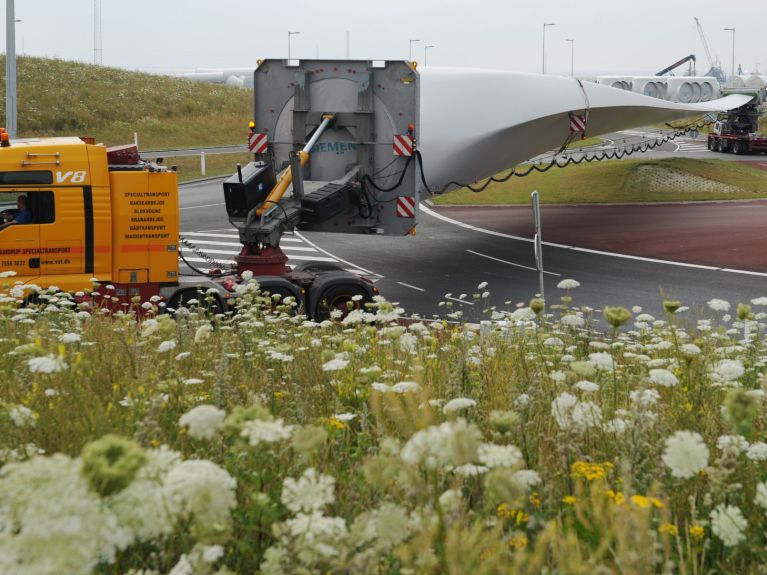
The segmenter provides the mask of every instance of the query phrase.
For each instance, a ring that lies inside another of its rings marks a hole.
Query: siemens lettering
[[[357,144],[353,142],[319,142],[311,149],[310,153],[318,153],[331,152],[339,154],[357,150]]]

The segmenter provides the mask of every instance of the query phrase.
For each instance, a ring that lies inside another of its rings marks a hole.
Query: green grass
[[[750,199],[767,197],[767,172],[740,162],[716,160],[696,160],[681,158],[672,159],[611,161],[570,166],[564,169],[553,168],[544,174],[534,172],[525,178],[514,178],[502,184],[492,184],[486,191],[477,194],[464,189],[433,198],[437,205],[450,205],[529,204],[531,191],[539,190],[542,203],[633,203],[667,201],[692,201]],[[647,185],[637,171],[648,166],[663,170],[670,170],[677,174],[687,174],[722,184],[722,188],[706,191],[693,184],[688,189],[680,190]],[[729,191],[724,186],[735,187],[736,191]]]
[[[132,143],[134,131],[139,133],[139,146],[143,149],[235,144],[246,141],[247,122],[252,114],[252,91],[75,62],[22,56],[18,58],[17,84],[19,133],[21,137],[71,135],[92,136],[108,145]],[[5,56],[0,58],[0,87],[4,90]],[[5,96],[0,97],[0,117],[5,117]]]
[[[205,177],[209,177],[223,175],[229,175],[235,173],[237,163],[245,165],[252,160],[252,155],[245,153],[236,153],[232,154],[206,154],[206,173],[204,177],[201,173],[201,169],[200,156],[180,156],[176,157],[164,156],[164,164],[168,166],[176,166],[178,171],[180,182]],[[154,159],[156,155],[146,155],[146,159]]]

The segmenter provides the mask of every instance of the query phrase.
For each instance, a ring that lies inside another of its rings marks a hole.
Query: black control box
[[[271,163],[261,163],[251,162],[242,168],[242,182],[237,172],[223,183],[225,201],[227,213],[230,219],[244,220],[248,213],[264,201],[275,186],[276,180],[274,168]]]

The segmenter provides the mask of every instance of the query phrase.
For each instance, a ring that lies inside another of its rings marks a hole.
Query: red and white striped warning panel
[[[414,146],[412,137],[408,135],[394,134],[393,153],[396,156],[404,156],[409,157],[413,155],[413,150]]]
[[[574,133],[585,132],[586,128],[586,116],[581,115],[570,114],[570,131]]]
[[[398,217],[413,218],[415,217],[415,211],[416,201],[414,197],[401,196],[397,197],[396,214]]]
[[[261,154],[265,153],[267,149],[267,145],[268,141],[266,133],[252,133],[249,137],[249,141],[248,143],[250,151],[256,154]]]

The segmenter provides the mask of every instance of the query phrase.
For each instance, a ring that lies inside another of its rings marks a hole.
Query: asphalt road
[[[295,237],[286,237],[283,247],[293,263],[304,260],[341,261],[347,269],[376,275],[380,289],[388,299],[399,302],[410,312],[423,315],[444,314],[446,308],[437,306],[447,292],[457,300],[462,293],[469,294],[467,303],[454,302],[455,309],[462,308],[469,319],[480,319],[484,302],[470,301],[480,282],[488,282],[492,304],[503,306],[505,301],[526,302],[538,292],[538,275],[535,269],[532,243],[527,239],[496,230],[483,230],[450,217],[449,210],[438,212],[427,208],[421,210],[421,220],[416,237],[392,237],[315,233],[303,233]],[[544,245],[545,285],[547,300],[554,303],[561,294],[555,285],[563,278],[575,278],[583,285],[574,293],[575,303],[599,309],[606,305],[640,305],[652,313],[660,313],[664,297],[678,299],[686,305],[703,305],[714,296],[736,302],[767,295],[767,274],[729,269],[732,265],[687,265],[684,253],[670,254],[677,262],[666,262],[634,256],[610,255],[568,245]],[[181,186],[180,194],[182,235],[199,242],[199,247],[218,259],[229,260],[237,250],[236,234],[228,223],[223,205],[220,181]],[[545,211],[543,217],[544,234],[547,228]]]

